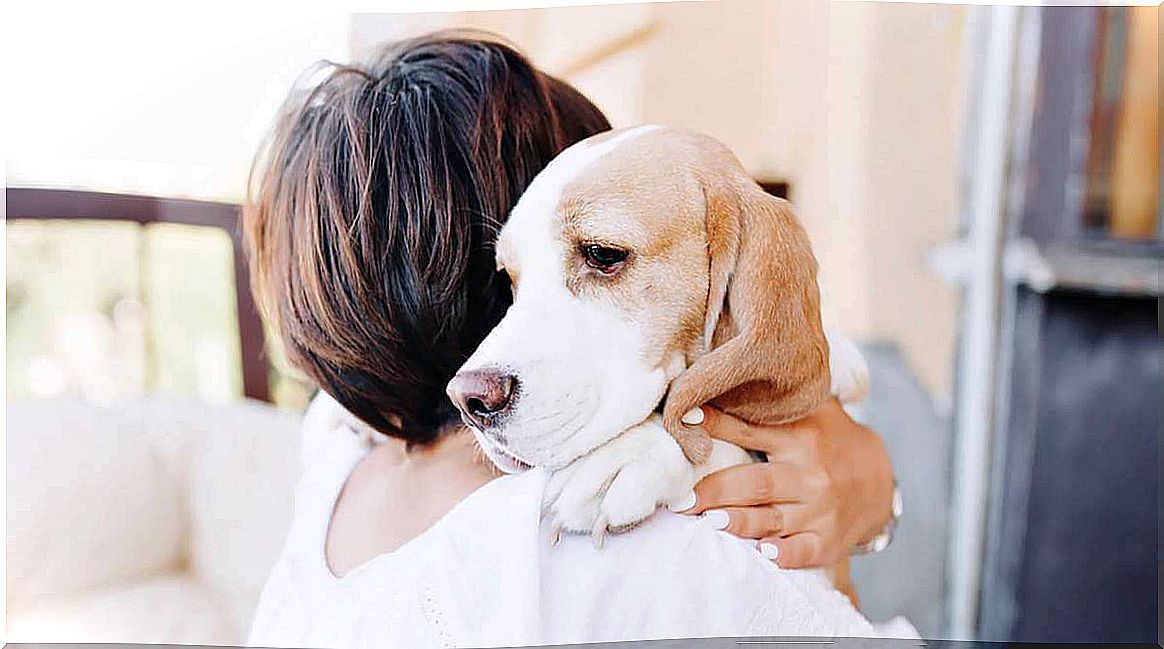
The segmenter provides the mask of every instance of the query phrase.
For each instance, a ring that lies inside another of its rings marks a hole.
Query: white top
[[[369,435],[353,433],[353,427],[309,413],[304,425],[304,472],[297,492],[294,519],[284,548],[262,593],[248,643],[261,646],[330,647],[429,647],[504,646],[710,636],[876,636],[875,630],[818,571],[781,570],[758,554],[751,543],[713,529],[696,519],[662,511],[629,533],[611,536],[600,550],[587,537],[565,535],[552,547],[547,527],[540,524],[540,506],[546,475],[541,469],[495,479],[473,492],[430,528],[396,550],[376,556],[339,579],[332,574],[325,559],[325,540],[334,505],[349,473],[374,444]]]

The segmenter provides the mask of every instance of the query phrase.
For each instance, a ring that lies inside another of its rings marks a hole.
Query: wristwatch
[[[894,530],[903,513],[903,500],[895,477],[892,497],[891,518],[884,529],[870,540],[860,544],[854,549],[854,555],[867,555],[881,552],[889,546],[892,540]]]

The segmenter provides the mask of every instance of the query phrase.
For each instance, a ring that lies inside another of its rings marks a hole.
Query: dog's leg
[[[826,335],[829,345],[829,360],[831,379],[831,392],[845,405],[861,402],[868,394],[870,383],[868,366],[858,347],[847,337],[833,330],[826,329]]]

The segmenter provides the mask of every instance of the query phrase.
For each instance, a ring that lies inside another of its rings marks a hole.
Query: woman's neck
[[[479,448],[472,433],[463,425],[455,424],[441,431],[433,442],[426,444],[409,443],[399,438],[390,438],[380,446],[389,447],[380,449],[378,454],[392,463],[404,466],[422,466],[440,462],[457,462],[469,465],[481,465],[493,470],[492,464]]]
[[[336,575],[342,575],[372,557],[395,549],[430,527],[469,494],[497,476],[496,471],[477,447],[472,433],[459,426],[441,435],[432,444],[408,446],[403,440],[393,438],[377,445],[356,465],[342,489],[328,530],[327,549],[328,564]]]

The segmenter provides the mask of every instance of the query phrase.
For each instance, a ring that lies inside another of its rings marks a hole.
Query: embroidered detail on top
[[[442,647],[446,649],[453,649],[456,645],[447,628],[447,622],[443,613],[437,604],[431,590],[431,587],[426,586],[422,600],[422,606],[424,613],[430,624],[435,630],[439,638]]]

